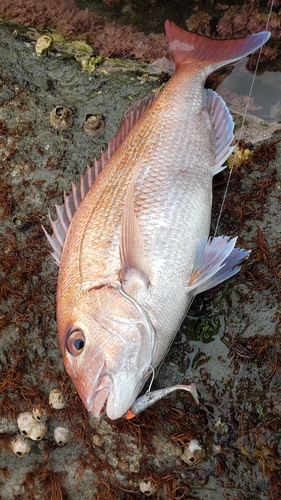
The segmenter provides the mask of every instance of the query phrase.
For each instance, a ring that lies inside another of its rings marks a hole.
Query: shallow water
[[[249,104],[248,112],[253,115],[261,118],[267,122],[281,122],[281,71],[265,71],[261,74],[256,74],[254,78],[254,74],[246,69],[246,61],[242,61],[236,65],[232,72],[217,89],[218,93],[223,96],[226,102],[234,112],[244,113],[247,100],[245,97],[251,93],[251,100]]]

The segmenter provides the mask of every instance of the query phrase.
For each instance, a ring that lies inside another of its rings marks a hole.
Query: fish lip
[[[91,394],[87,399],[87,408],[89,412],[93,414],[96,418],[100,418],[106,411],[106,407],[109,395],[110,395],[110,390],[112,386],[112,382],[111,377],[107,374],[100,379],[97,387],[95,387]]]
[[[96,418],[100,418],[106,411],[106,407],[108,398],[110,392],[108,387],[105,387],[95,392],[90,409],[89,410]]]

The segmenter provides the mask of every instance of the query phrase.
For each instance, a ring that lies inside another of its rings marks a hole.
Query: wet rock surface
[[[49,249],[40,225],[48,226],[48,211],[54,216],[54,204],[62,202],[62,190],[69,191],[71,181],[77,180],[116,132],[125,110],[130,102],[143,96],[159,85],[159,77],[149,75],[141,66],[122,69],[117,65],[96,68],[92,73],[83,72],[78,60],[57,52],[49,52],[38,59],[34,41],[14,33],[14,27],[0,25],[1,88],[0,93],[0,190],[1,212],[0,241],[1,262],[0,347],[0,394],[1,410],[0,497],[6,500],[64,498],[69,500],[147,498],[175,499],[180,498],[218,500],[228,499],[251,500],[279,499],[281,494],[280,403],[280,255],[281,135],[275,134],[262,143],[247,146],[253,154],[234,166],[219,226],[219,234],[239,235],[239,244],[252,251],[241,272],[226,284],[196,299],[156,379],[155,388],[186,382],[195,381],[201,405],[195,406],[187,393],[174,393],[131,421],[98,421],[84,409],[64,369],[58,345],[55,318],[55,297],[57,270],[49,255]],[[36,406],[46,418],[47,434],[38,442],[34,442],[26,455],[20,458],[13,453],[10,442],[19,434],[17,419],[20,412],[32,412]],[[214,178],[213,234],[218,219],[229,170]],[[57,130],[50,125],[50,112],[58,106],[71,110],[73,120],[70,128]],[[101,134],[93,136],[85,133],[84,124],[87,115],[98,115],[104,118],[104,128]],[[188,464],[180,457],[194,439],[205,452],[196,465]],[[60,390],[66,405],[55,409],[48,403],[51,390]],[[59,427],[69,430],[69,441],[62,446],[54,440],[54,430]]]

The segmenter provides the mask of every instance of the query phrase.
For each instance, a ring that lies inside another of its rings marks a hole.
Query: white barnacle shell
[[[69,430],[63,427],[56,427],[54,430],[54,437],[57,444],[61,446],[66,444],[69,442],[70,436]]]
[[[43,422],[47,421],[48,417],[48,411],[46,408],[39,406],[35,406],[37,407],[33,407],[32,411],[34,419],[39,422]]]
[[[204,451],[196,439],[194,439],[189,442],[188,446],[185,447],[183,453],[180,457],[183,461],[189,465],[195,465],[202,461],[205,455]]]
[[[14,453],[19,457],[23,457],[29,453],[31,448],[31,444],[30,440],[25,438],[20,434],[18,434],[11,439],[10,445],[13,452]]]
[[[34,420],[35,423],[31,430],[30,434],[29,435],[30,439],[34,440],[35,441],[40,441],[45,435],[47,431],[47,425],[43,422],[38,422]]]
[[[49,404],[55,409],[63,409],[65,406],[66,405],[65,398],[62,392],[58,389],[55,389],[51,391],[49,395]]]
[[[18,427],[20,431],[23,436],[29,437],[32,430],[32,429],[36,423],[31,412],[24,412],[19,414],[17,419]]]
[[[156,483],[153,482],[149,479],[143,479],[139,484],[140,491],[146,495],[147,496],[151,496],[155,494],[157,490],[157,488]]]

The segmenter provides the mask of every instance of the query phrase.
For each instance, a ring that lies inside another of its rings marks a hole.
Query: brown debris
[[[276,147],[280,140],[276,140],[269,143],[263,143],[255,148],[252,155],[248,158],[244,159],[233,167],[229,185],[230,185],[226,201],[222,210],[222,217],[227,214],[232,216],[232,234],[241,234],[242,228],[245,228],[247,221],[253,216],[258,219],[259,215],[263,213],[263,209],[267,199],[267,193],[270,187],[276,184],[277,176],[277,172],[275,168],[267,174],[266,173],[270,160],[274,159],[276,154]],[[246,285],[250,288],[259,289],[266,289],[274,283],[280,276],[281,259],[279,257],[279,248],[278,244],[269,250],[265,235],[264,236],[260,228],[257,228],[257,237],[252,239],[251,253],[247,263],[239,274],[239,279],[246,281]],[[265,263],[270,273],[267,280],[267,274],[263,272],[257,274],[257,266],[254,267],[255,272],[253,274],[253,264],[262,260]],[[251,180],[251,185],[243,189],[243,180],[244,176]],[[250,175],[256,171],[259,172],[259,179]],[[239,146],[242,152],[246,144],[242,141]],[[254,285],[250,284],[254,280]],[[272,281],[272,274],[274,278]]]
[[[258,366],[263,369],[263,374],[266,370],[268,375],[261,377],[261,384],[267,384],[279,370],[280,357],[278,351],[280,350],[281,344],[280,334],[277,327],[275,334],[271,336],[265,335],[255,335],[248,338],[244,338],[239,335],[224,335],[221,340],[229,349],[228,357],[234,356],[233,365],[237,367],[236,363],[256,360]],[[280,349],[276,349],[278,345]],[[277,354],[273,354],[277,351]]]
[[[61,481],[63,474],[62,472],[58,473],[51,470],[52,469],[43,465],[38,468],[35,467],[33,471],[26,474],[25,479],[23,486],[28,497],[28,498],[32,498],[34,491],[44,491],[46,495],[45,498],[49,498],[51,500],[65,500],[66,494],[63,489],[61,485]]]

